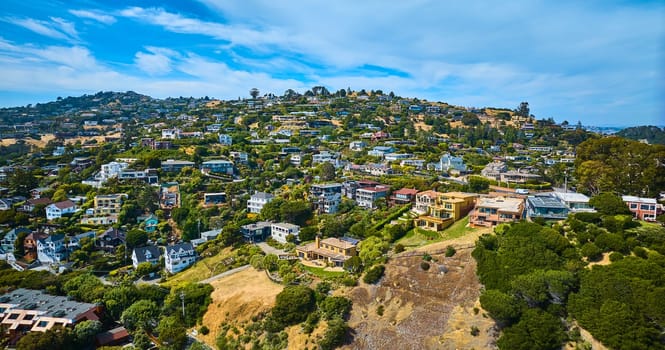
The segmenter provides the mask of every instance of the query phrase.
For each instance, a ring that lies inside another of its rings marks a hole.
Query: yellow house
[[[317,235],[315,242],[310,243],[302,246],[296,247],[296,253],[299,258],[306,260],[318,260],[334,266],[342,266],[345,261],[352,257],[357,255],[357,246],[358,240],[350,238],[344,237],[341,239],[332,237],[330,238],[321,239]]]
[[[440,231],[446,228],[456,221],[467,215],[473,208],[478,195],[473,193],[453,192],[442,193],[434,191],[424,191],[416,195],[416,207],[420,216],[414,220],[415,226],[424,229],[434,231]]]

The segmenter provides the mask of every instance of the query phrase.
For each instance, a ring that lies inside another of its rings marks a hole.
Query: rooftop
[[[554,194],[565,202],[579,202],[588,203],[589,201],[589,197],[583,194],[574,192],[555,192]]]
[[[655,198],[646,198],[634,196],[622,196],[622,200],[625,202],[635,202],[642,203],[657,204],[657,202]]]
[[[563,204],[560,200],[555,197],[549,196],[530,196],[526,199],[535,207],[546,208],[567,208],[565,204]]]
[[[42,291],[25,289],[20,288],[0,296],[0,305],[14,305],[11,309],[30,310],[34,310],[42,312],[42,316],[53,317],[75,320],[80,315],[97,306],[95,304],[83,303],[70,300],[66,297],[62,296],[55,296],[43,293]]]
[[[484,197],[486,198],[480,198],[476,206],[478,208],[493,208],[499,210],[499,211],[516,213],[522,211],[522,206],[523,200],[516,198],[510,198],[502,197],[490,198]]]

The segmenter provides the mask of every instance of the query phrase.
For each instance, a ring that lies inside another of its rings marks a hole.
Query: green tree
[[[343,319],[347,317],[351,309],[352,305],[352,301],[346,297],[340,296],[331,296],[327,297],[320,303],[319,308],[324,319],[330,320],[336,317]]]
[[[546,350],[556,350],[560,349],[566,337],[563,326],[560,320],[553,316],[537,309],[527,309],[518,323],[503,330],[503,334],[497,342],[499,349],[522,350],[529,350],[533,349]]]
[[[82,348],[94,343],[95,336],[102,331],[102,323],[99,321],[86,320],[76,324],[73,331],[73,335],[75,343]]]
[[[160,310],[156,303],[150,300],[139,300],[133,304],[122,313],[120,320],[127,329],[131,331],[135,331],[140,328],[150,331],[156,326]]]
[[[67,350],[76,348],[74,343],[74,339],[69,328],[56,327],[44,332],[29,332],[19,340],[16,346],[16,350]]]
[[[279,331],[285,327],[305,321],[307,315],[315,309],[316,305],[315,294],[313,290],[304,286],[287,286],[277,295],[275,305],[272,310],[270,318],[273,323],[270,327],[269,331]]]
[[[162,348],[167,349],[179,350],[183,348],[187,340],[186,329],[181,320],[174,316],[169,316],[167,317],[162,317],[159,322],[157,329],[159,335],[159,339],[162,344]]]
[[[322,181],[330,181],[334,179],[336,175],[335,174],[335,168],[332,163],[327,162],[323,162],[319,167],[319,175]]]
[[[621,197],[612,193],[607,192],[603,192],[593,197],[589,200],[589,204],[595,208],[599,212],[605,215],[609,215],[630,214],[630,211],[628,207]]]
[[[148,235],[145,231],[137,229],[133,229],[128,231],[126,235],[126,243],[129,248],[133,248],[142,246],[146,244],[148,240]]]
[[[518,321],[521,314],[521,309],[518,300],[514,297],[497,290],[491,289],[484,290],[480,296],[480,301],[482,306],[497,323],[500,327],[505,327]]]

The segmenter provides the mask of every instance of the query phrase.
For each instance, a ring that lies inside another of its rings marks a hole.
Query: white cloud
[[[116,21],[115,17],[102,13],[98,11],[88,10],[69,10],[69,13],[77,17],[87,19],[91,19],[99,22],[105,24],[109,25],[115,23]]]
[[[177,53],[170,49],[153,47],[146,47],[147,52],[138,52],[136,53],[134,62],[139,69],[151,75],[163,75],[172,71],[172,63],[171,56],[177,56]]]
[[[74,24],[61,18],[51,17],[49,21],[38,20],[31,18],[16,18],[11,17],[7,18],[2,18],[3,21],[17,25],[41,35],[43,35],[55,39],[63,40],[71,42],[77,42],[80,40]]]

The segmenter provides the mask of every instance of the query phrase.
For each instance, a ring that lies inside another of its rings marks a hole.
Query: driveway
[[[264,242],[261,242],[256,244],[259,248],[261,248],[263,252],[267,255],[268,254],[274,254],[278,256],[283,255],[287,255],[288,253],[280,249],[275,248],[271,246]]]

